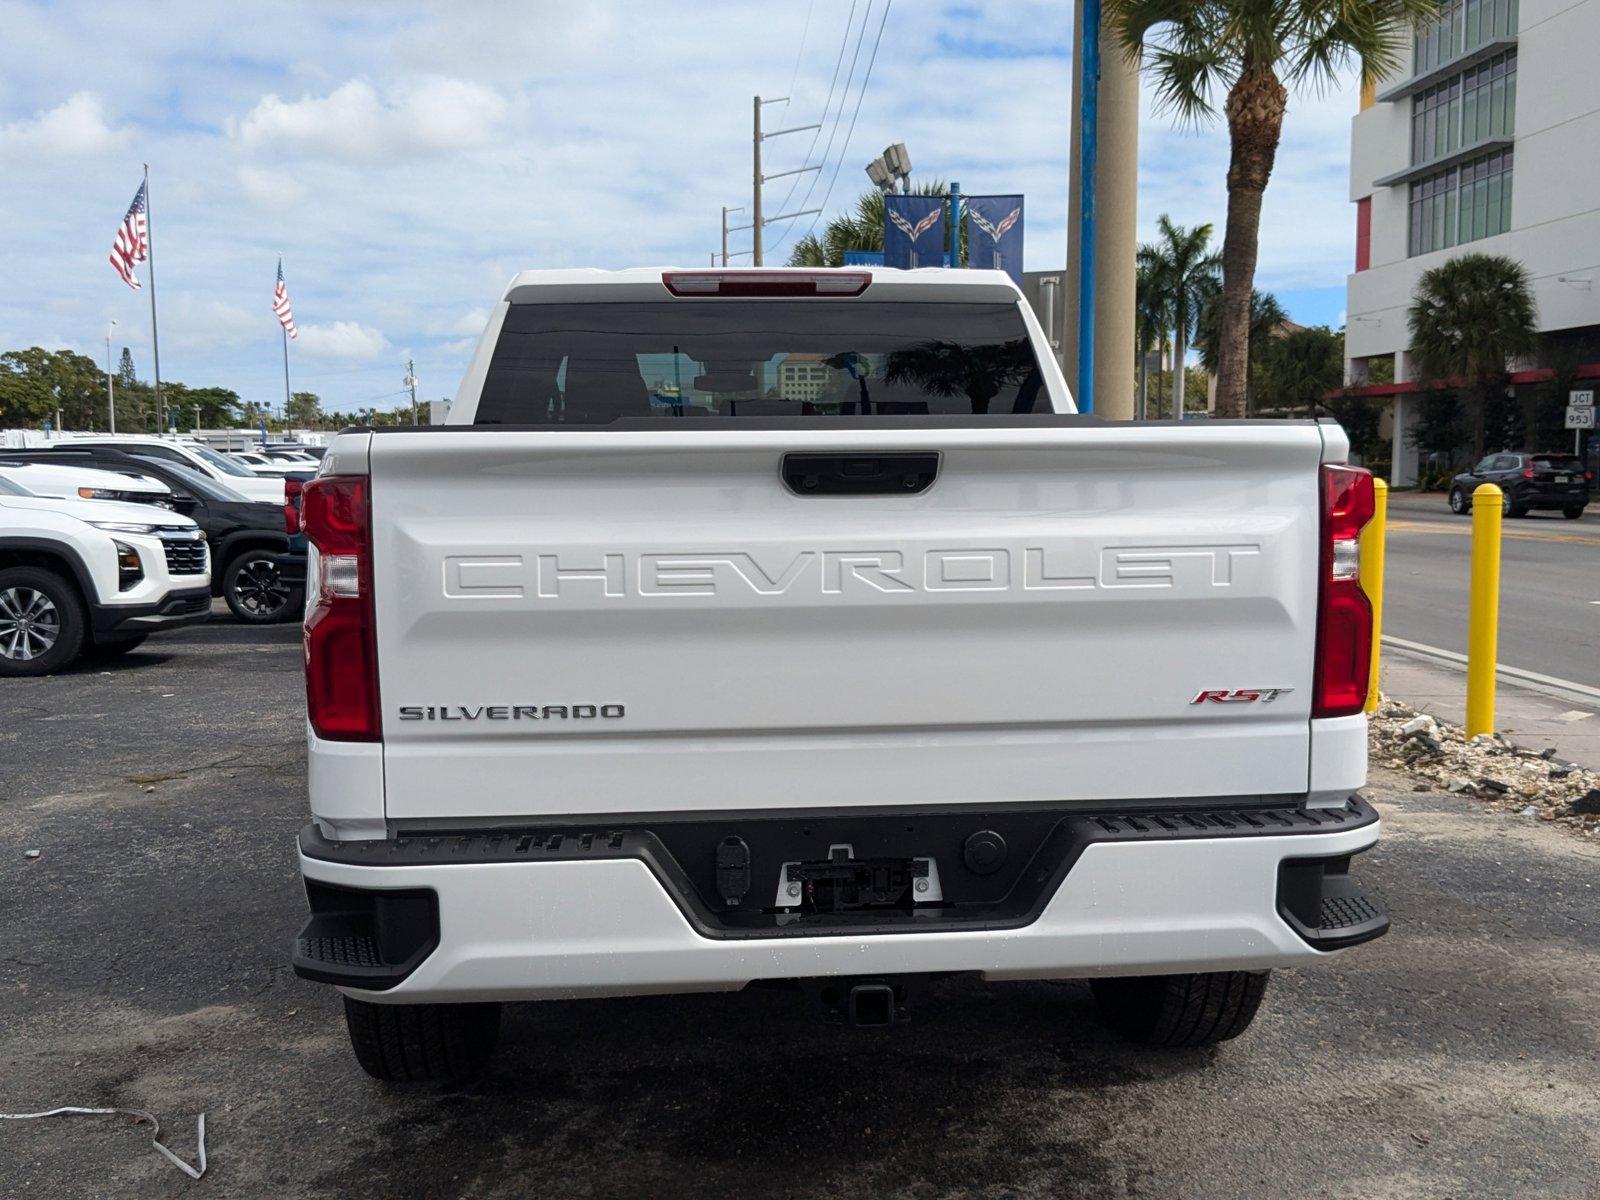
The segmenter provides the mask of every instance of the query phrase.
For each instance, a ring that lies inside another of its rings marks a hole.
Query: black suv
[[[1504,492],[1504,512],[1510,517],[1522,517],[1532,510],[1559,510],[1568,519],[1580,518],[1588,501],[1590,476],[1585,470],[1582,460],[1574,455],[1557,453],[1503,453],[1487,455],[1470,470],[1454,476],[1449,493],[1449,505],[1453,512],[1464,515],[1471,511],[1473,490],[1482,483],[1496,483]]]
[[[173,509],[193,519],[203,530],[210,545],[212,559],[211,594],[223,597],[238,620],[260,624],[299,619],[303,612],[306,570],[306,542],[304,536],[287,534],[284,508],[274,503],[249,500],[222,483],[182,464],[92,444],[3,453],[4,459],[62,464],[66,459],[97,470],[139,475],[165,483],[173,494]]]

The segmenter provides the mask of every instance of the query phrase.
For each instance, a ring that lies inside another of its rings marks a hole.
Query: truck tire
[[[463,1081],[479,1073],[487,1062],[498,1040],[501,1010],[499,1003],[382,1005],[344,997],[347,1028],[354,1054],[362,1068],[372,1077],[389,1082]]]
[[[1247,1028],[1255,1016],[1267,986],[1270,972],[1230,972],[1096,979],[1090,983],[1103,1019],[1122,1036],[1142,1045],[1175,1048],[1203,1047],[1234,1038]]]
[[[86,620],[84,606],[75,585],[53,571],[31,565],[0,570],[0,676],[33,676],[49,674],[65,668],[78,658],[85,639]]]

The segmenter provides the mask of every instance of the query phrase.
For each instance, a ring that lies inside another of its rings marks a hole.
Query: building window
[[[1510,229],[1513,153],[1510,149],[1485,155],[1419,180],[1410,186],[1408,254],[1415,256],[1502,233]]]
[[[1514,128],[1517,53],[1513,50],[1495,57],[1455,77],[1418,93],[1413,100],[1411,159],[1413,165],[1427,162],[1491,138],[1512,135]]]
[[[1518,0],[1443,0],[1438,19],[1416,34],[1413,73],[1420,74],[1433,69],[1494,39],[1516,33],[1518,21]]]

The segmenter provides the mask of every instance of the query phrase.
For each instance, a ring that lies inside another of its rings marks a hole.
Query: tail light
[[[1531,468],[1524,468],[1521,472],[1521,477],[1526,480],[1533,480],[1535,477],[1535,471]]]
[[[285,496],[283,504],[283,513],[286,533],[292,536],[301,533],[300,497],[305,485],[303,480],[285,479]]]
[[[372,591],[370,481],[363,476],[330,476],[313,479],[301,490],[301,524],[317,553],[317,569],[304,628],[308,712],[313,729],[321,738],[346,741],[381,741]]]
[[[1375,512],[1374,480],[1368,471],[1341,465],[1322,466],[1321,550],[1319,572],[1319,593],[1312,717],[1333,717],[1353,714],[1363,709],[1369,684],[1372,631],[1372,606],[1359,581],[1359,535]]]
[[[680,297],[771,297],[858,296],[873,282],[869,272],[784,270],[758,271],[741,270],[733,272],[702,271],[694,272],[679,271],[662,273],[662,283],[672,295]]]

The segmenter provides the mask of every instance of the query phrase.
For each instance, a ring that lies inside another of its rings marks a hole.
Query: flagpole
[[[287,426],[292,398],[290,388],[289,363],[287,344],[288,340],[288,328],[280,319],[280,332],[282,337],[285,389],[285,407],[284,418]],[[282,259],[280,254],[279,265],[279,272],[281,277],[282,269]]]
[[[148,246],[148,274],[149,278],[154,372],[154,396],[156,405],[157,435],[165,432],[164,410],[161,395],[159,351],[153,242],[153,219],[151,209],[149,182],[149,170],[147,162],[144,166],[145,211]]]

